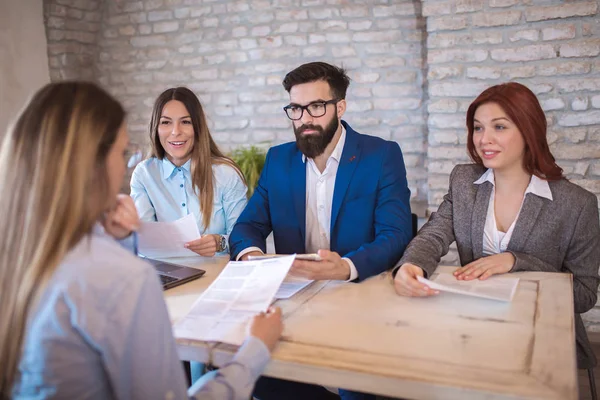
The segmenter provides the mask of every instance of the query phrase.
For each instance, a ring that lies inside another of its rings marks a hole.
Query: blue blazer
[[[338,168],[333,195],[330,234],[330,249],[345,257],[350,258],[356,267],[360,281],[390,268],[398,261],[412,236],[410,202],[410,191],[407,185],[406,172],[402,154],[398,144],[375,137],[357,133],[346,123],[342,121],[346,131],[346,140]],[[305,253],[306,203],[306,167],[295,141],[270,148],[256,189],[248,204],[238,219],[229,238],[231,259],[235,259],[240,251],[252,246],[256,246],[266,252],[266,237],[273,231],[276,252],[280,254]]]

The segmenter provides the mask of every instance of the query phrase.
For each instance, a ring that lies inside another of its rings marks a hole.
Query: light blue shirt
[[[177,167],[166,158],[162,160],[152,157],[139,164],[134,170],[131,180],[131,195],[134,201],[141,220],[146,221],[172,222],[191,213],[195,215],[196,221],[201,234],[219,234],[228,236],[232,230],[234,225],[247,203],[247,188],[236,170],[228,164],[213,164],[214,184],[213,209],[209,227],[205,227],[202,222],[199,197],[194,191],[192,185],[189,159],[182,167]]]
[[[248,338],[231,362],[206,379],[199,380],[188,392],[181,362],[179,359],[161,286],[153,267],[135,256],[98,230],[73,248],[57,268],[28,320],[22,355],[13,392],[14,399],[43,399],[52,398],[75,399],[182,399],[191,396],[198,399],[249,399],[255,382],[270,359],[269,351],[261,341],[253,337]]]

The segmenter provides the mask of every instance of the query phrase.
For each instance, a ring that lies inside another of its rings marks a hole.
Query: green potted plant
[[[248,188],[247,197],[251,197],[257,185],[263,167],[265,162],[266,154],[266,150],[262,148],[253,145],[249,147],[243,147],[235,149],[230,155],[230,156],[240,168],[246,180]]]

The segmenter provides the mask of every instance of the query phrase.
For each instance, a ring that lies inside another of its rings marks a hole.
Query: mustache
[[[319,126],[313,125],[308,125],[304,124],[297,128],[297,133],[302,133],[307,130],[313,130],[317,131],[321,133],[323,132],[323,128]]]

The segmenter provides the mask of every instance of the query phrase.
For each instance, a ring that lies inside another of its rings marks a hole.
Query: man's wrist
[[[348,281],[352,281],[358,278],[358,272],[355,265],[354,264],[350,258],[344,257],[342,260],[348,268],[348,274],[344,280]]]
[[[258,247],[253,246],[251,247],[245,248],[244,250],[240,251],[236,257],[236,261],[238,261],[242,260],[243,256],[244,256],[253,252],[257,252],[259,254],[264,254],[260,248]]]

